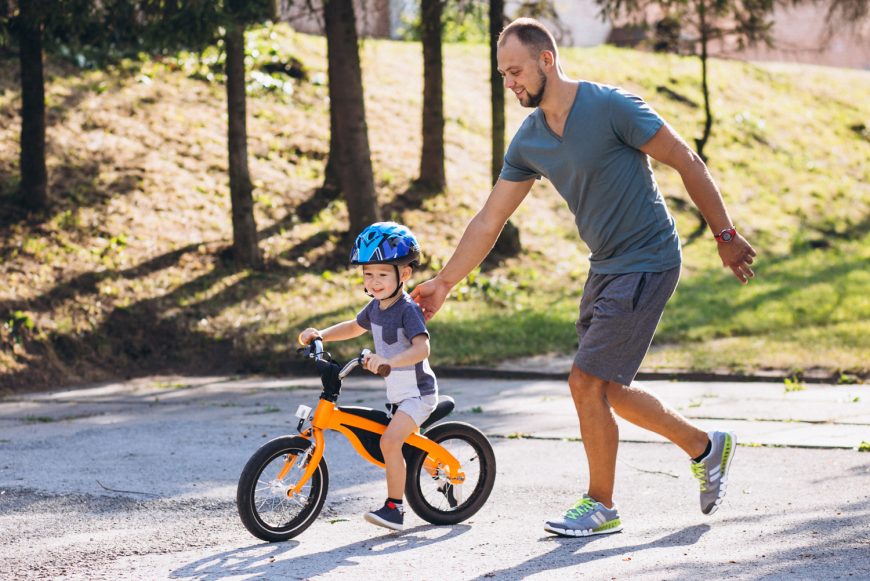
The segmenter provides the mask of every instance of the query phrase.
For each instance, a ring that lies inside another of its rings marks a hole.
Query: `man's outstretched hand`
[[[450,285],[442,281],[437,277],[417,285],[411,292],[411,296],[420,307],[424,315],[426,321],[431,320],[444,303],[451,289]]]
[[[738,233],[732,241],[718,244],[718,249],[723,265],[731,269],[736,277],[744,284],[748,283],[749,279],[754,277],[754,272],[750,267],[753,263],[756,252],[746,239]]]

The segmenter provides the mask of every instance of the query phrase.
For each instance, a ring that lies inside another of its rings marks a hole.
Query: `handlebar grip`
[[[387,364],[383,364],[378,367],[377,374],[378,375],[385,378],[389,376],[391,372],[391,366]]]

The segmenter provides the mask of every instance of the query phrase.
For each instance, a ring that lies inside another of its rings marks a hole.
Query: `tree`
[[[245,30],[248,25],[266,20],[275,13],[274,3],[270,0],[225,0],[218,2],[179,0],[139,0],[143,18],[149,22],[145,40],[148,46],[162,50],[190,49],[201,50],[219,40],[223,40],[225,53],[224,70],[226,78],[227,112],[227,144],[232,227],[233,231],[232,258],[238,266],[262,269],[263,261],[259,247],[256,223],[253,212],[253,188],[248,164],[247,143],[245,61]]]
[[[827,5],[828,9],[826,16],[826,33],[829,38],[837,31],[845,30],[857,34],[866,34],[868,26],[868,16],[870,16],[870,0],[792,0],[793,4],[797,5],[807,1],[817,4]]]
[[[489,36],[490,60],[491,116],[492,123],[491,134],[491,177],[493,185],[497,180],[502,168],[505,149],[505,90],[501,75],[498,70],[497,53],[497,41],[505,23],[504,0],[489,0]],[[485,260],[485,266],[494,266],[505,258],[519,255],[522,250],[519,229],[509,220],[500,234],[492,250]]]
[[[700,58],[701,66],[701,88],[704,100],[705,119],[702,135],[695,139],[696,151],[703,160],[707,160],[704,150],[711,134],[714,118],[711,108],[708,67],[708,48],[712,41],[723,40],[735,43],[740,47],[762,43],[771,44],[772,15],[775,5],[775,0],[595,0],[601,8],[601,16],[613,20],[626,17],[636,23],[647,25],[650,18],[665,19],[672,25],[659,28],[674,34],[672,22],[680,23],[680,36],[687,39],[681,44]],[[671,43],[663,43],[662,47],[669,47]]]
[[[231,198],[233,235],[233,258],[238,264],[260,269],[263,265],[258,243],[256,223],[253,212],[252,186],[248,164],[247,147],[245,60],[245,16],[242,12],[244,2],[240,0],[227,0],[227,19],[224,36],[226,55],[225,63],[228,124],[228,150],[230,193]]]
[[[336,164],[340,187],[346,199],[350,220],[350,232],[355,233],[362,231],[368,224],[381,220],[376,198],[365,114],[364,98],[355,15],[352,0],[324,0],[324,22],[327,39],[327,48],[330,106],[334,116],[334,130],[336,151],[330,151],[330,157],[337,155]]]
[[[49,204],[46,158],[46,135],[45,98],[43,64],[43,34],[45,26],[44,17],[48,8],[48,2],[41,0],[24,1],[20,3],[16,24],[21,72],[21,91],[22,105],[21,112],[20,169],[21,177],[19,193],[22,205],[31,210],[38,211],[47,208]]]
[[[423,52],[424,80],[422,120],[422,147],[419,183],[428,189],[441,192],[446,186],[445,167],[443,91],[442,21],[443,0],[421,0],[421,37]]]
[[[498,70],[497,53],[497,40],[504,26],[505,15],[504,10],[504,0],[489,0],[489,38],[490,60],[491,116],[492,121],[491,152],[491,174],[493,184],[497,180],[502,168],[505,149],[505,90],[501,75]]]
[[[20,68],[21,89],[20,178],[18,197],[22,206],[33,211],[45,210],[51,205],[46,158],[46,135],[44,65],[44,53],[61,45],[74,51],[87,50],[97,55],[105,52],[110,44],[120,50],[138,41],[134,29],[135,22],[125,19],[134,0],[103,0],[99,2],[91,0],[0,0],[0,45],[17,45]]]

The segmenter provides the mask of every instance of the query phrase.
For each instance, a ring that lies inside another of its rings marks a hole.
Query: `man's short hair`
[[[498,39],[498,46],[503,46],[509,36],[516,36],[519,41],[530,50],[531,54],[536,58],[542,51],[547,50],[551,51],[555,57],[558,56],[555,39],[547,28],[540,22],[532,18],[525,17],[521,17],[508,24],[501,32]]]

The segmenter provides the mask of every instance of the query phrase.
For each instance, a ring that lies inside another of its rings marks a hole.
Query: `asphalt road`
[[[0,400],[0,579],[58,578],[79,579],[156,578],[181,579],[400,579],[631,578],[635,579],[758,578],[870,578],[870,454],[855,450],[862,439],[870,442],[870,389],[866,386],[811,386],[801,393],[785,393],[781,385],[655,383],[650,385],[702,426],[735,428],[742,443],[735,458],[728,497],[717,515],[706,517],[698,509],[697,485],[680,450],[623,423],[616,493],[625,529],[622,533],[585,539],[561,539],[543,532],[543,521],[564,511],[583,490],[585,460],[570,400],[561,381],[443,380],[441,390],[457,398],[456,418],[480,426],[492,439],[498,463],[497,483],[488,503],[471,521],[452,527],[434,527],[409,513],[404,533],[391,533],[362,521],[361,514],[383,502],[383,472],[361,460],[338,434],[328,437],[330,490],[323,513],[304,534],[286,543],[266,544],[249,535],[239,521],[234,504],[236,480],[246,460],[263,441],[293,430],[293,413],[300,402],[313,406],[319,392],[311,380],[188,378],[157,378]],[[343,404],[381,406],[383,387],[378,379],[355,378],[346,382]]]

